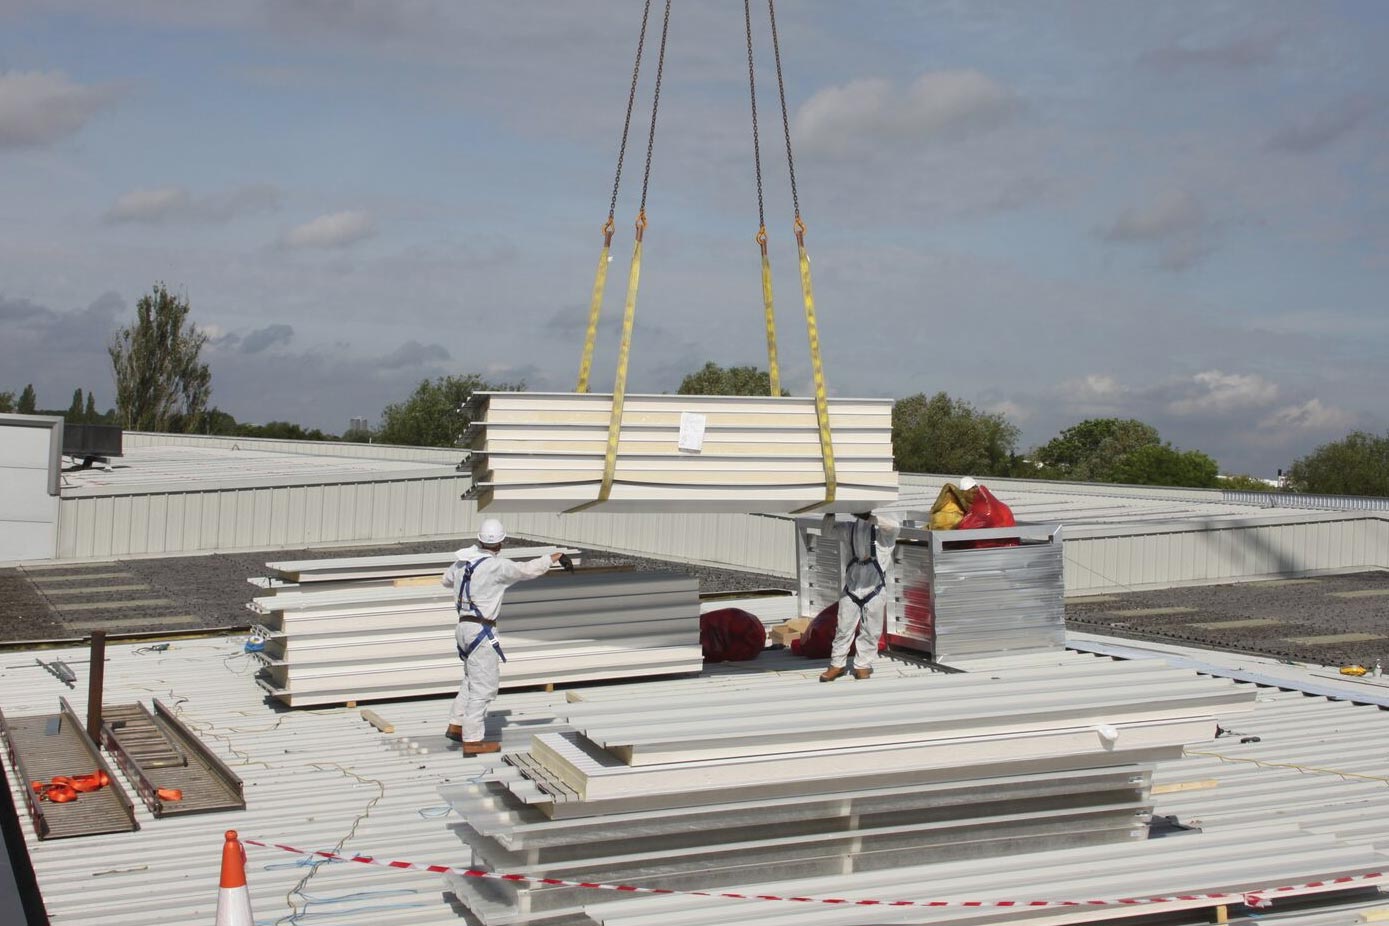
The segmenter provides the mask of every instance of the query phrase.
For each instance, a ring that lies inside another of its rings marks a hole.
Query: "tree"
[[[422,446],[455,447],[472,420],[463,408],[474,391],[518,391],[524,388],[523,384],[490,385],[475,373],[461,376],[449,376],[422,381],[407,401],[389,405],[383,410],[381,426],[375,439],[383,443]]]
[[[1161,440],[1155,428],[1136,419],[1087,419],[1064,431],[1033,453],[1033,460],[1043,468],[1037,474],[1043,478],[1106,482],[1122,481],[1115,478],[1114,473],[1126,456],[1144,447],[1161,446]]]
[[[895,467],[902,472],[983,475],[1008,475],[1019,432],[1002,414],[982,412],[963,400],[953,399],[943,391],[928,398],[922,393],[897,401],[892,412],[894,457]]]
[[[1319,446],[1312,454],[1294,461],[1288,473],[1289,485],[1296,491],[1303,492],[1348,495],[1389,496],[1389,431],[1383,437],[1357,430],[1338,441]]]
[[[84,422],[83,411],[84,411],[83,396],[83,390],[79,387],[74,393],[72,401],[68,409],[64,414],[65,422],[73,424],[80,424]]]
[[[190,308],[187,298],[171,294],[162,282],[137,302],[135,324],[120,329],[108,347],[113,366],[116,390],[116,402],[120,423],[126,428],[136,430],[198,432],[210,394],[210,370],[198,359],[208,336],[188,320]]]
[[[17,409],[18,413],[31,415],[36,413],[36,393],[31,383],[27,384],[22,391],[17,404]]]
[[[0,391],[0,413],[10,413],[15,411],[15,397],[13,392],[7,391]]]
[[[713,362],[708,362],[699,371],[686,375],[677,390],[678,395],[721,395],[770,396],[770,373],[751,366],[737,366],[724,368]],[[791,394],[783,388],[780,393],[783,397]]]
[[[1261,479],[1249,474],[1233,474],[1221,477],[1218,484],[1221,489],[1236,491],[1274,492],[1275,487]]]
[[[1137,485],[1175,486],[1205,488],[1218,486],[1218,464],[1214,459],[1199,451],[1181,451],[1166,444],[1142,446],[1123,456],[1110,471],[1108,481]]]
[[[98,423],[99,417],[94,404],[94,396],[92,392],[88,390],[87,394],[85,408],[83,414],[83,420],[87,423]]]

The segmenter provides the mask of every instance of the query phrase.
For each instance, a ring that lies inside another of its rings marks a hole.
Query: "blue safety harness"
[[[467,614],[477,619],[482,625],[482,630],[466,647],[456,646],[460,659],[466,663],[470,655],[484,642],[489,642],[503,663],[508,662],[498,639],[492,622],[487,621],[471,597],[471,581],[476,568],[489,557],[484,556],[470,562],[465,567],[456,597],[455,607],[461,622],[465,615],[465,596]]]
[[[886,576],[876,554],[877,525],[874,523],[870,525],[870,542],[867,556],[859,556],[854,544],[855,532],[851,529],[849,537],[851,558],[846,569],[846,581],[843,587],[843,594],[856,604],[862,612],[867,604],[885,588]],[[865,596],[861,597],[850,591],[847,580],[847,573],[854,565],[871,564],[879,578],[877,586]]]

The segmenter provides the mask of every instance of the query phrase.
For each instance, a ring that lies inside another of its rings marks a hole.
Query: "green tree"
[[[36,414],[36,393],[31,383],[27,384],[22,391],[18,400],[17,407],[18,414]]]
[[[1108,481],[1137,485],[1173,486],[1206,488],[1218,486],[1218,464],[1214,459],[1199,451],[1181,451],[1166,444],[1142,446],[1123,456],[1111,470]]]
[[[117,412],[122,425],[129,430],[199,432],[211,390],[209,367],[198,359],[208,336],[188,320],[190,308],[187,298],[171,294],[162,282],[137,302],[135,324],[120,329],[108,347],[115,379]]]
[[[84,415],[83,390],[79,387],[74,393],[72,401],[64,416],[66,423],[79,424],[84,423]]]
[[[982,412],[963,400],[953,399],[943,391],[929,398],[923,393],[899,400],[894,404],[892,416],[893,428],[894,463],[898,471],[920,473],[965,474],[980,476],[1000,476],[1009,474],[1019,432],[1002,414]]]
[[[1309,455],[1293,462],[1288,474],[1289,485],[1296,491],[1314,493],[1375,496],[1389,496],[1389,432],[1382,437],[1367,432],[1356,431],[1339,440],[1321,446]]]
[[[1113,475],[1126,456],[1144,447],[1161,446],[1158,430],[1135,419],[1087,419],[1065,430],[1033,453],[1033,460],[1042,466],[1036,474],[1044,478],[1105,482],[1121,481]]]
[[[707,362],[701,369],[684,377],[677,391],[680,395],[719,395],[770,396],[770,373],[752,366],[737,366],[725,368],[713,362]],[[783,397],[791,394],[783,388],[780,393]]]
[[[93,392],[89,391],[87,393],[85,407],[83,414],[83,420],[87,423],[99,423],[99,416],[95,409]]]
[[[403,402],[389,405],[383,410],[380,428],[376,438],[381,443],[423,446],[455,447],[471,421],[464,407],[474,391],[518,391],[524,388],[523,384],[490,385],[475,373],[421,381],[411,396]]]
[[[15,411],[15,396],[13,392],[9,391],[0,391],[0,413],[11,413]]]

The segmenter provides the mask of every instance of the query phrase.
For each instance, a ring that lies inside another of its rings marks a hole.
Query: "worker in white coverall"
[[[820,677],[820,682],[830,682],[847,673],[849,648],[856,646],[852,673],[857,680],[871,677],[880,634],[884,625],[888,595],[887,576],[891,569],[893,551],[901,525],[891,518],[866,512],[857,514],[851,522],[837,523],[833,515],[824,517],[821,538],[838,537],[844,578],[837,615],[837,630],[832,645],[830,666]]]
[[[485,718],[488,707],[499,691],[500,667],[505,658],[497,633],[496,625],[504,593],[512,584],[544,575],[554,563],[560,563],[563,555],[559,551],[527,561],[519,562],[498,556],[506,535],[501,521],[487,518],[480,527],[476,545],[457,551],[456,560],[441,577],[442,586],[455,590],[454,600],[458,618],[455,639],[459,656],[464,664],[464,676],[450,714],[446,737],[462,745],[465,756],[499,752],[500,742],[485,740]]]

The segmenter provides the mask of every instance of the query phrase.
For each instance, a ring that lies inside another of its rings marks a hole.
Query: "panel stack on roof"
[[[629,395],[625,399],[610,497],[587,511],[787,512],[815,505],[826,511],[858,511],[896,501],[898,477],[892,467],[891,399],[835,399],[828,404],[837,480],[835,500],[827,505],[819,428],[813,399],[788,397]],[[469,432],[475,494],[479,508],[506,511],[558,511],[596,501],[604,473],[612,399],[610,394],[503,393],[474,393],[474,423]],[[682,421],[696,420],[703,439],[691,438],[687,427],[682,450]]]
[[[276,698],[293,707],[455,692],[462,674],[453,639],[457,621],[452,591],[436,583],[397,586],[376,581],[361,564],[353,568],[364,576],[358,581],[335,580],[295,587],[279,587],[248,605],[259,614],[266,636],[259,681]],[[673,573],[553,574],[509,589],[499,625],[507,660],[501,679],[504,688],[616,678],[698,672],[703,664],[698,635],[698,580]]]
[[[459,830],[473,851],[473,865],[534,876],[687,890],[778,878],[823,876],[1143,838],[1149,806],[1149,763],[1179,755],[1184,744],[1212,739],[1217,710],[1222,716],[1253,709],[1254,691],[1231,682],[1213,682],[1182,669],[1113,662],[1060,686],[1055,670],[1044,667],[998,676],[983,674],[875,679],[870,685],[761,685],[755,704],[740,690],[709,692],[695,703],[683,696],[572,704],[558,716],[576,730],[535,734],[529,752],[506,755],[507,767],[475,783],[443,790],[467,824]],[[608,900],[565,886],[533,886],[453,878],[453,889],[488,926],[575,914]]]

